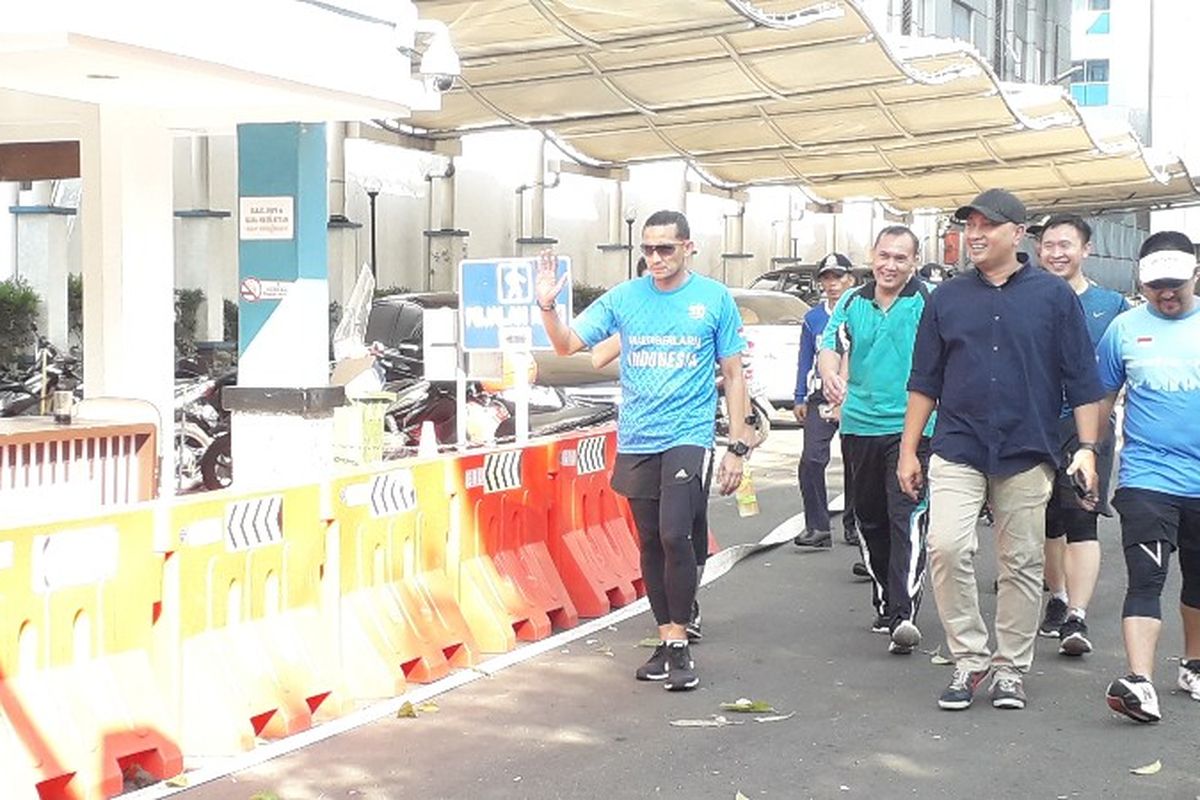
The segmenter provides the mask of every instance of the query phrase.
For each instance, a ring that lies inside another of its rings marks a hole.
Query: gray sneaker
[[[1000,709],[1024,709],[1027,703],[1022,678],[1017,674],[1010,671],[999,671],[994,677],[989,691],[993,707]]]
[[[665,680],[667,676],[667,646],[666,642],[660,642],[648,660],[636,670],[635,675],[636,679],[642,681],[658,681]]]
[[[905,655],[910,654],[921,641],[921,634],[917,626],[909,620],[901,620],[890,632],[889,652],[893,654]]]

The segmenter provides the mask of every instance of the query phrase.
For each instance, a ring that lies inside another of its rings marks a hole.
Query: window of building
[[[1110,0],[1088,0],[1088,6],[1089,10],[1107,11],[1110,10]]]
[[[1106,35],[1110,33],[1110,16],[1109,12],[1100,13],[1086,31],[1086,35]]]
[[[1071,94],[1076,103],[1082,106],[1100,106],[1107,105],[1109,101],[1109,62],[1106,58],[1073,62],[1075,69],[1072,75]]]
[[[957,0],[952,0],[951,5],[951,34],[955,38],[969,43],[973,43],[972,22],[973,9]]]

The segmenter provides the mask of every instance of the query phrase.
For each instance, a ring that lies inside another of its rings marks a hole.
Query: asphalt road
[[[1181,637],[1177,613],[1178,577],[1173,576],[1165,593],[1167,616],[1156,679],[1165,720],[1143,727],[1111,713],[1102,699],[1106,683],[1124,670],[1118,620],[1125,582],[1114,520],[1101,523],[1105,562],[1089,621],[1097,651],[1083,660],[1060,657],[1052,640],[1041,639],[1027,686],[1030,703],[1025,711],[995,711],[983,697],[967,712],[941,712],[934,701],[952,673],[929,656],[944,644],[931,597],[921,611],[922,651],[906,657],[887,654],[886,637],[870,633],[869,588],[849,575],[856,551],[839,543],[832,551],[806,552],[789,544],[751,556],[701,591],[706,639],[693,648],[702,684],[695,692],[673,693],[633,680],[633,671],[650,653],[638,642],[652,633],[652,620],[644,613],[435,698],[439,710],[411,718],[390,717],[182,793],[183,800],[271,797],[281,800],[436,798],[770,798],[1153,798],[1194,800],[1200,796],[1197,739],[1200,705],[1173,688]],[[739,520],[732,498],[712,500],[712,526],[722,545],[756,541],[799,510],[794,471],[800,432],[774,431],[766,449],[753,459],[761,514]],[[764,722],[727,712],[724,727],[674,727],[672,720],[711,720],[723,703],[741,698],[765,701],[788,719]],[[981,526],[979,569],[985,615],[994,610],[992,530]],[[1143,777],[1129,771],[1158,760],[1162,771]]]

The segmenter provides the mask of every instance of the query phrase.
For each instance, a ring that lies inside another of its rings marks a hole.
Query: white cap
[[[1177,250],[1161,250],[1149,254],[1139,260],[1138,265],[1138,274],[1140,282],[1144,284],[1160,280],[1188,280],[1192,278],[1198,265],[1194,255]]]

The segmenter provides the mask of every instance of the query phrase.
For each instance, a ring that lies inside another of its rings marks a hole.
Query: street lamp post
[[[369,199],[370,231],[370,261],[372,277],[377,280],[376,220],[376,202],[379,192],[379,188],[368,188],[366,192]]]
[[[634,247],[632,239],[632,231],[633,225],[636,219],[636,209],[633,207],[628,207],[625,212],[624,219],[627,226],[627,278],[631,279],[635,277],[634,272],[633,262]]]

